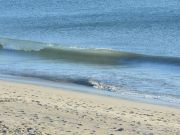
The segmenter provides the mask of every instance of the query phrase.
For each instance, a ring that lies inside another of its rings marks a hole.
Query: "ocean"
[[[98,93],[113,96],[146,102],[180,107],[180,2],[177,0],[125,0],[75,0],[30,0],[26,1],[18,0],[9,1],[5,0],[0,0],[0,76],[17,78],[21,77],[39,79],[60,84],[85,86],[93,89],[92,92],[98,91]]]

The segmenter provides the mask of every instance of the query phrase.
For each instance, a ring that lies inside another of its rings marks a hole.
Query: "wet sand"
[[[113,98],[95,95],[52,88],[27,84],[13,83],[15,82],[0,81],[0,134],[5,135],[5,134],[10,135],[180,135],[180,109],[176,109],[174,108],[148,104]]]

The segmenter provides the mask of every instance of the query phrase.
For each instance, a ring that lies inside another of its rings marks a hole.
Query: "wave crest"
[[[81,48],[69,47],[65,47],[59,44],[52,44],[40,42],[24,40],[13,39],[7,38],[0,38],[0,48],[2,49],[25,52],[30,53],[32,53],[32,55],[40,56],[49,59],[61,59],[70,61],[75,62],[79,62],[95,64],[115,65],[128,64],[136,63],[149,62],[180,65],[180,58],[178,57],[160,56],[156,56],[141,54],[126,52],[113,50],[109,49],[91,48]]]

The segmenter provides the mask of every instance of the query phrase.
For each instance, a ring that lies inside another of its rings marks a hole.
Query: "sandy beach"
[[[29,84],[23,84],[11,82],[4,81],[0,81],[0,134],[5,135],[53,135],[101,135],[171,135],[180,135],[180,109],[142,103],[118,99],[96,95],[83,93],[64,90],[59,89],[33,85]]]

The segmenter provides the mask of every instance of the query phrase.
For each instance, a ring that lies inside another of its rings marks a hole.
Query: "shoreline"
[[[88,94],[97,95],[105,97],[115,98],[116,99],[125,100],[133,102],[137,102],[142,103],[155,105],[168,107],[173,108],[180,109],[180,105],[179,107],[177,104],[169,102],[165,102],[158,100],[153,99],[155,98],[149,98],[149,99],[144,97],[138,96],[140,97],[133,97],[132,94],[129,98],[128,96],[127,98],[128,94],[124,95],[124,96],[110,91],[106,91],[98,89],[91,87],[81,85],[70,83],[61,82],[57,82],[49,80],[45,80],[45,79],[31,77],[15,76],[0,75],[0,81],[5,81],[22,84],[26,84],[40,86],[51,88],[60,89],[77,92]]]
[[[65,90],[58,88],[53,88],[49,87],[23,83],[17,83],[10,81],[6,81],[0,80],[0,133],[12,134],[16,133],[21,135],[22,134],[27,134],[31,133],[38,134],[101,134],[115,135],[117,134],[130,135],[134,135],[138,134],[147,135],[160,134],[166,135],[172,134],[179,135],[180,131],[180,109],[176,108],[169,107],[138,102],[121,99],[110,97],[89,93],[84,93],[76,91],[69,90]]]

